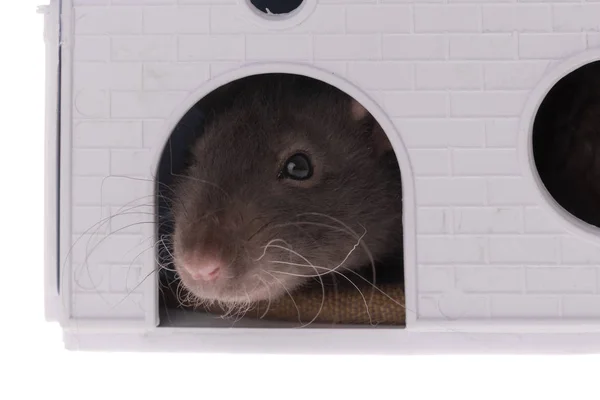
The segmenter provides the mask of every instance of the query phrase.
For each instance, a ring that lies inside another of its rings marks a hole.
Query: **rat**
[[[367,109],[340,89],[315,79],[293,74],[261,74],[240,79],[224,85],[204,97],[197,105],[203,114],[203,126],[189,147],[189,161],[172,186],[170,202],[173,229],[170,240],[172,263],[184,288],[200,303],[233,306],[275,299],[328,276],[359,274],[383,263],[385,267],[380,275],[402,280],[402,185],[398,161],[385,132]]]
[[[533,127],[533,150],[536,166],[541,180],[548,191],[565,210],[586,223],[600,227],[600,62],[594,62],[581,67],[558,81],[540,105]]]

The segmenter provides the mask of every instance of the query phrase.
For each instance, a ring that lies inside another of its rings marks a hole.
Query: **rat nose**
[[[193,255],[184,259],[183,265],[184,269],[188,272],[192,279],[196,280],[213,281],[219,277],[222,267],[221,263],[217,260],[204,258]]]

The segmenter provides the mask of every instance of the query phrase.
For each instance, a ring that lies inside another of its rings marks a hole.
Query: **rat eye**
[[[313,172],[312,166],[309,158],[305,155],[300,153],[296,153],[287,159],[281,172],[280,173],[280,177],[293,179],[294,180],[304,180],[308,179],[312,176]]]

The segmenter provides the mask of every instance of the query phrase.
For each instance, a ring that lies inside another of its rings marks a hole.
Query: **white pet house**
[[[600,231],[564,211],[544,189],[532,158],[531,131],[538,107],[557,80],[600,56],[600,2],[493,2],[482,0],[427,3],[415,0],[305,0],[287,15],[262,11],[246,0],[54,0],[45,8],[47,55],[46,318],[61,323],[69,349],[330,352],[395,352],[600,351]],[[347,92],[370,110],[388,134],[399,159],[404,185],[405,231],[406,327],[399,329],[277,329],[247,324],[228,329],[200,316],[164,327],[159,317],[155,254],[150,250],[155,240],[153,181],[162,150],[176,124],[193,104],[218,86],[240,77],[263,72],[292,72],[321,79]],[[131,218],[109,219],[117,210],[137,206]],[[99,227],[90,241],[89,227]]]

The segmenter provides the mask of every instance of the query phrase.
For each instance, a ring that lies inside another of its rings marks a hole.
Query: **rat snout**
[[[182,262],[182,266],[194,281],[203,281],[208,282],[216,280],[219,276],[223,268],[223,263],[215,257],[204,257],[196,251],[192,251],[184,256]]]
[[[204,282],[213,282],[225,277],[228,266],[235,256],[236,251],[234,243],[233,243],[225,237],[213,231],[204,231],[200,236],[193,237],[186,243],[182,243],[177,255],[182,272],[197,283]]]
[[[205,215],[195,221],[186,221],[181,218],[182,223],[176,226],[174,257],[176,265],[183,280],[193,287],[202,289],[205,294],[207,290],[220,290],[224,287],[234,285],[247,274],[252,267],[251,261],[248,255],[248,244],[244,239],[257,229],[256,222],[249,224],[248,220],[256,214],[248,215],[251,205],[238,201],[221,204],[210,204],[210,207],[203,207]]]

